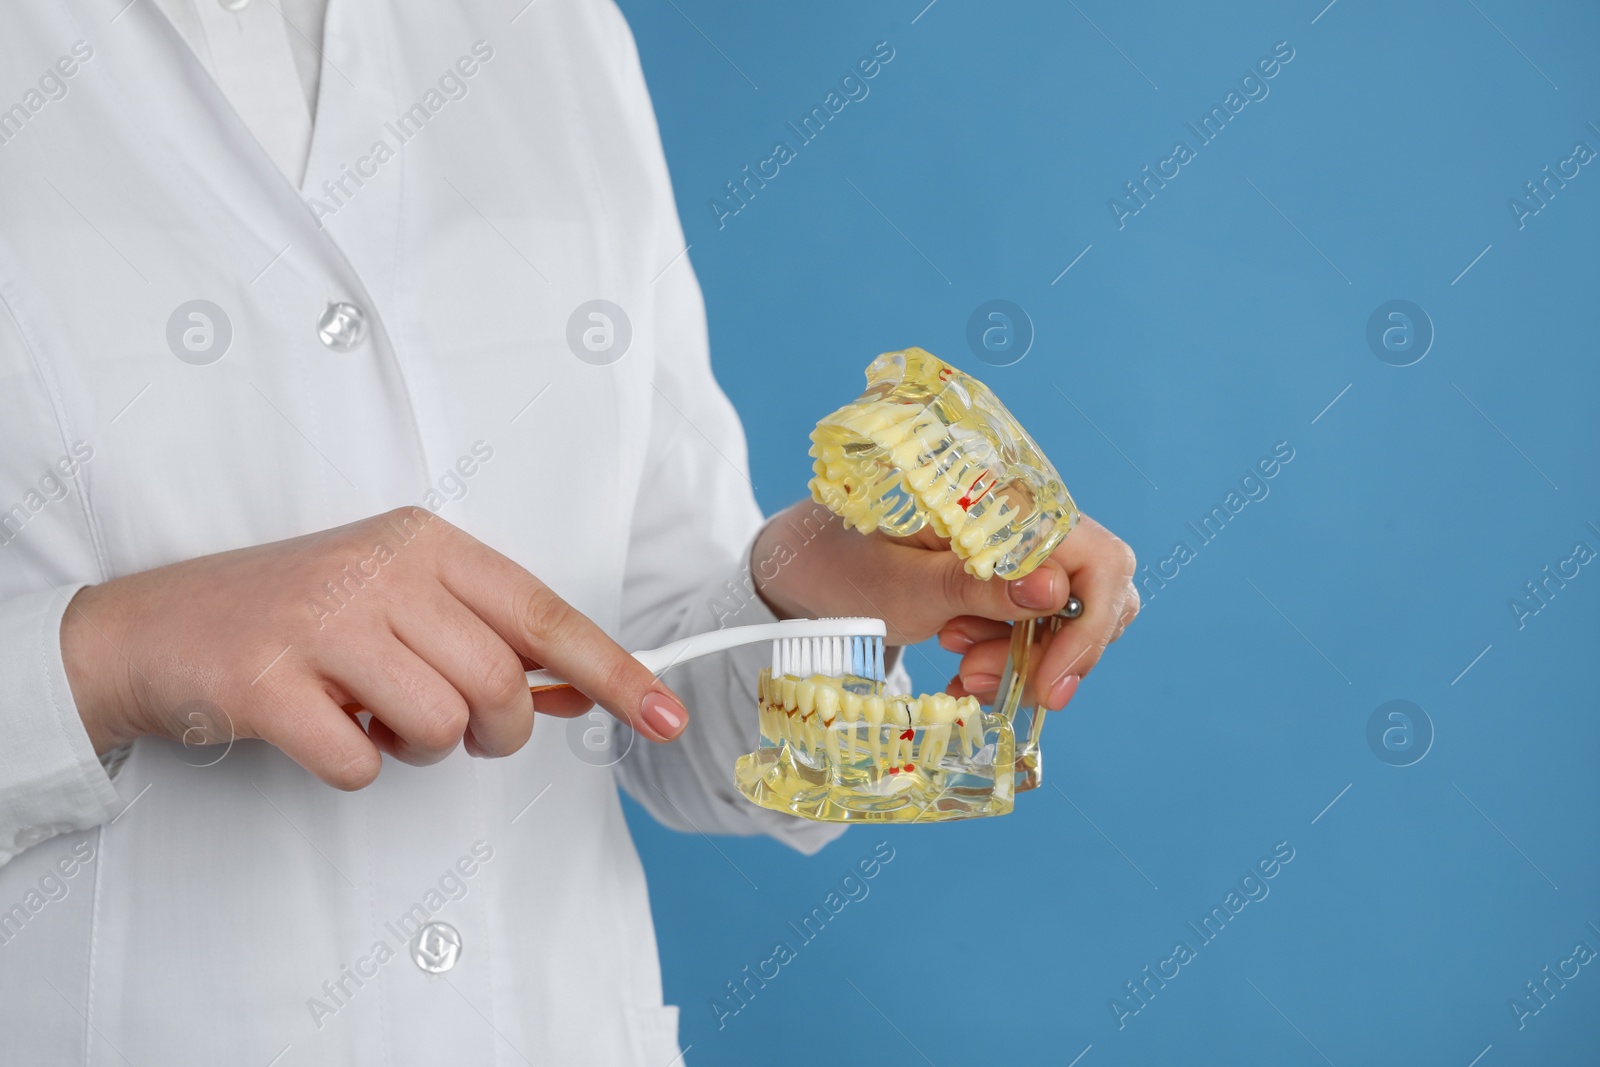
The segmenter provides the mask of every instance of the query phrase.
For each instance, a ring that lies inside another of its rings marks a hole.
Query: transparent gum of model
[[[1015,793],[1037,787],[1043,778],[1039,741],[1044,715],[1022,696],[1030,660],[1039,654],[1038,634],[1062,625],[1060,616],[1016,625],[996,704],[986,711],[971,697],[885,695],[881,682],[827,664],[776,661],[760,673],[760,747],[739,760],[735,779],[743,794],[762,806],[821,821],[936,822],[1011,812]],[[868,388],[858,399],[821,420],[812,435],[813,497],[859,531],[908,537],[926,526],[949,544],[975,578],[1015,580],[1033,571],[1077,523],[1078,511],[1050,461],[987,386],[920,348],[882,354],[867,369]]]

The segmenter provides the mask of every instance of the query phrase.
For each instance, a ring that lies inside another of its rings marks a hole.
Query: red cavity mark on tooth
[[[892,766],[888,768],[888,773],[892,775],[900,773],[900,768]]]
[[[907,728],[900,736],[900,740],[912,740],[914,737],[914,729]]]
[[[914,764],[908,762],[904,767],[904,772],[909,773],[914,770]]]
[[[978,487],[983,481],[988,472],[982,472],[969,487],[966,494],[961,497],[957,503],[964,511],[970,509],[971,506],[979,501],[993,489],[995,483],[992,481],[981,490],[976,496],[972,496],[972,491]]]
[[[958,718],[954,721],[956,725],[964,728],[964,723],[962,719]]]

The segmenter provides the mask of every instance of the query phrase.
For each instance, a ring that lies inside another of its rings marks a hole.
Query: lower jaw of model
[[[973,697],[882,695],[880,685],[860,677],[776,676],[764,667],[759,680],[760,748],[737,761],[736,782],[742,793],[757,804],[817,821],[933,822],[1005,814],[1012,810],[1014,739],[1009,721],[982,709]]]

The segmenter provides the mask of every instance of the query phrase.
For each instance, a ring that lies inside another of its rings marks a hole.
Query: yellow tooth
[[[809,714],[814,710],[815,702],[815,684],[809,680],[800,680],[795,683],[795,706],[803,717]]]
[[[923,462],[924,449],[920,439],[913,435],[903,442],[890,450],[890,455],[895,465],[903,470],[908,470],[914,468]]]
[[[905,482],[920,495],[926,494],[933,485],[938,477],[938,463],[930,463],[909,471],[905,474]]]
[[[922,697],[923,712],[922,721],[929,724],[925,729],[918,761],[925,770],[937,765],[948,746],[951,730],[949,725],[956,719],[956,699],[948,694],[940,693]]]
[[[941,449],[949,437],[949,430],[945,423],[930,411],[928,417],[917,424],[914,433],[916,439],[920,441],[925,451],[932,453]]]
[[[865,436],[875,435],[881,433],[897,423],[913,421],[920,413],[920,409],[913,406],[881,401],[852,410],[844,419],[845,424]]]
[[[1003,551],[1002,547],[997,545],[980,548],[969,556],[965,563],[967,570],[972,573],[975,568],[983,567],[992,573],[995,564]]]
[[[763,668],[759,676],[758,691],[759,727],[762,738],[776,743],[772,719],[772,694],[773,684],[770,674],[770,669]]]
[[[930,490],[924,499],[925,506],[931,509],[938,510],[943,508],[946,504],[953,503],[961,496],[960,487],[955,479],[948,473],[939,477],[934,481]]]
[[[903,740],[901,735],[915,721],[910,712],[910,697],[896,697],[887,709],[886,724],[887,742],[887,755],[890,766],[898,767],[903,763],[910,761],[911,751],[911,742]],[[901,757],[902,747],[905,752],[905,758]]]
[[[773,695],[773,722],[778,728],[778,736],[791,744],[795,741],[793,725],[794,715],[790,715],[795,706],[795,681],[793,675],[784,675],[773,688],[779,689]]]
[[[877,443],[886,448],[891,448],[905,440],[915,429],[919,421],[925,414],[926,410],[908,405],[891,405],[891,412],[880,429],[868,435]]]
[[[847,690],[842,693],[841,702],[841,713],[843,721],[847,726],[842,740],[845,761],[852,762],[856,760],[856,742],[857,724],[860,720],[862,711],[862,696]]]
[[[962,532],[968,524],[968,514],[956,504],[950,503],[931,513],[938,515],[944,525],[949,532],[948,536],[958,541]]]
[[[881,764],[882,756],[882,724],[885,718],[887,707],[883,697],[875,694],[864,698],[862,709],[864,718],[868,724],[867,733],[870,759],[876,764]]]
[[[962,723],[963,734],[969,749],[968,756],[975,755],[982,747],[982,709],[975,697],[965,696],[957,701],[958,717]]]
[[[859,694],[845,689],[841,695],[841,708],[846,722],[860,722],[863,710],[864,698]]]
[[[1002,541],[990,546],[984,547],[974,553],[966,562],[966,569],[976,577],[986,579],[992,575],[1000,559],[1015,550],[1028,531],[1024,529],[1018,529]]]
[[[980,516],[973,517],[969,512],[969,523],[955,539],[969,555],[979,550],[994,532],[1014,513],[1003,507],[990,504]]]
[[[840,759],[838,732],[832,727],[840,712],[839,691],[831,684],[825,682],[816,686],[815,701],[815,719],[832,766],[838,767]]]

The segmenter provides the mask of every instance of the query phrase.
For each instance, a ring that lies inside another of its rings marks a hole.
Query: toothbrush
[[[677,640],[652,650],[633,652],[634,658],[656,675],[686,660],[765,641],[772,641],[774,677],[784,673],[842,675],[848,673],[881,681],[884,677],[884,654],[885,622],[875,618],[857,617],[793,620],[726,628]],[[571,686],[554,671],[543,669],[526,673],[531,692],[539,692]]]

